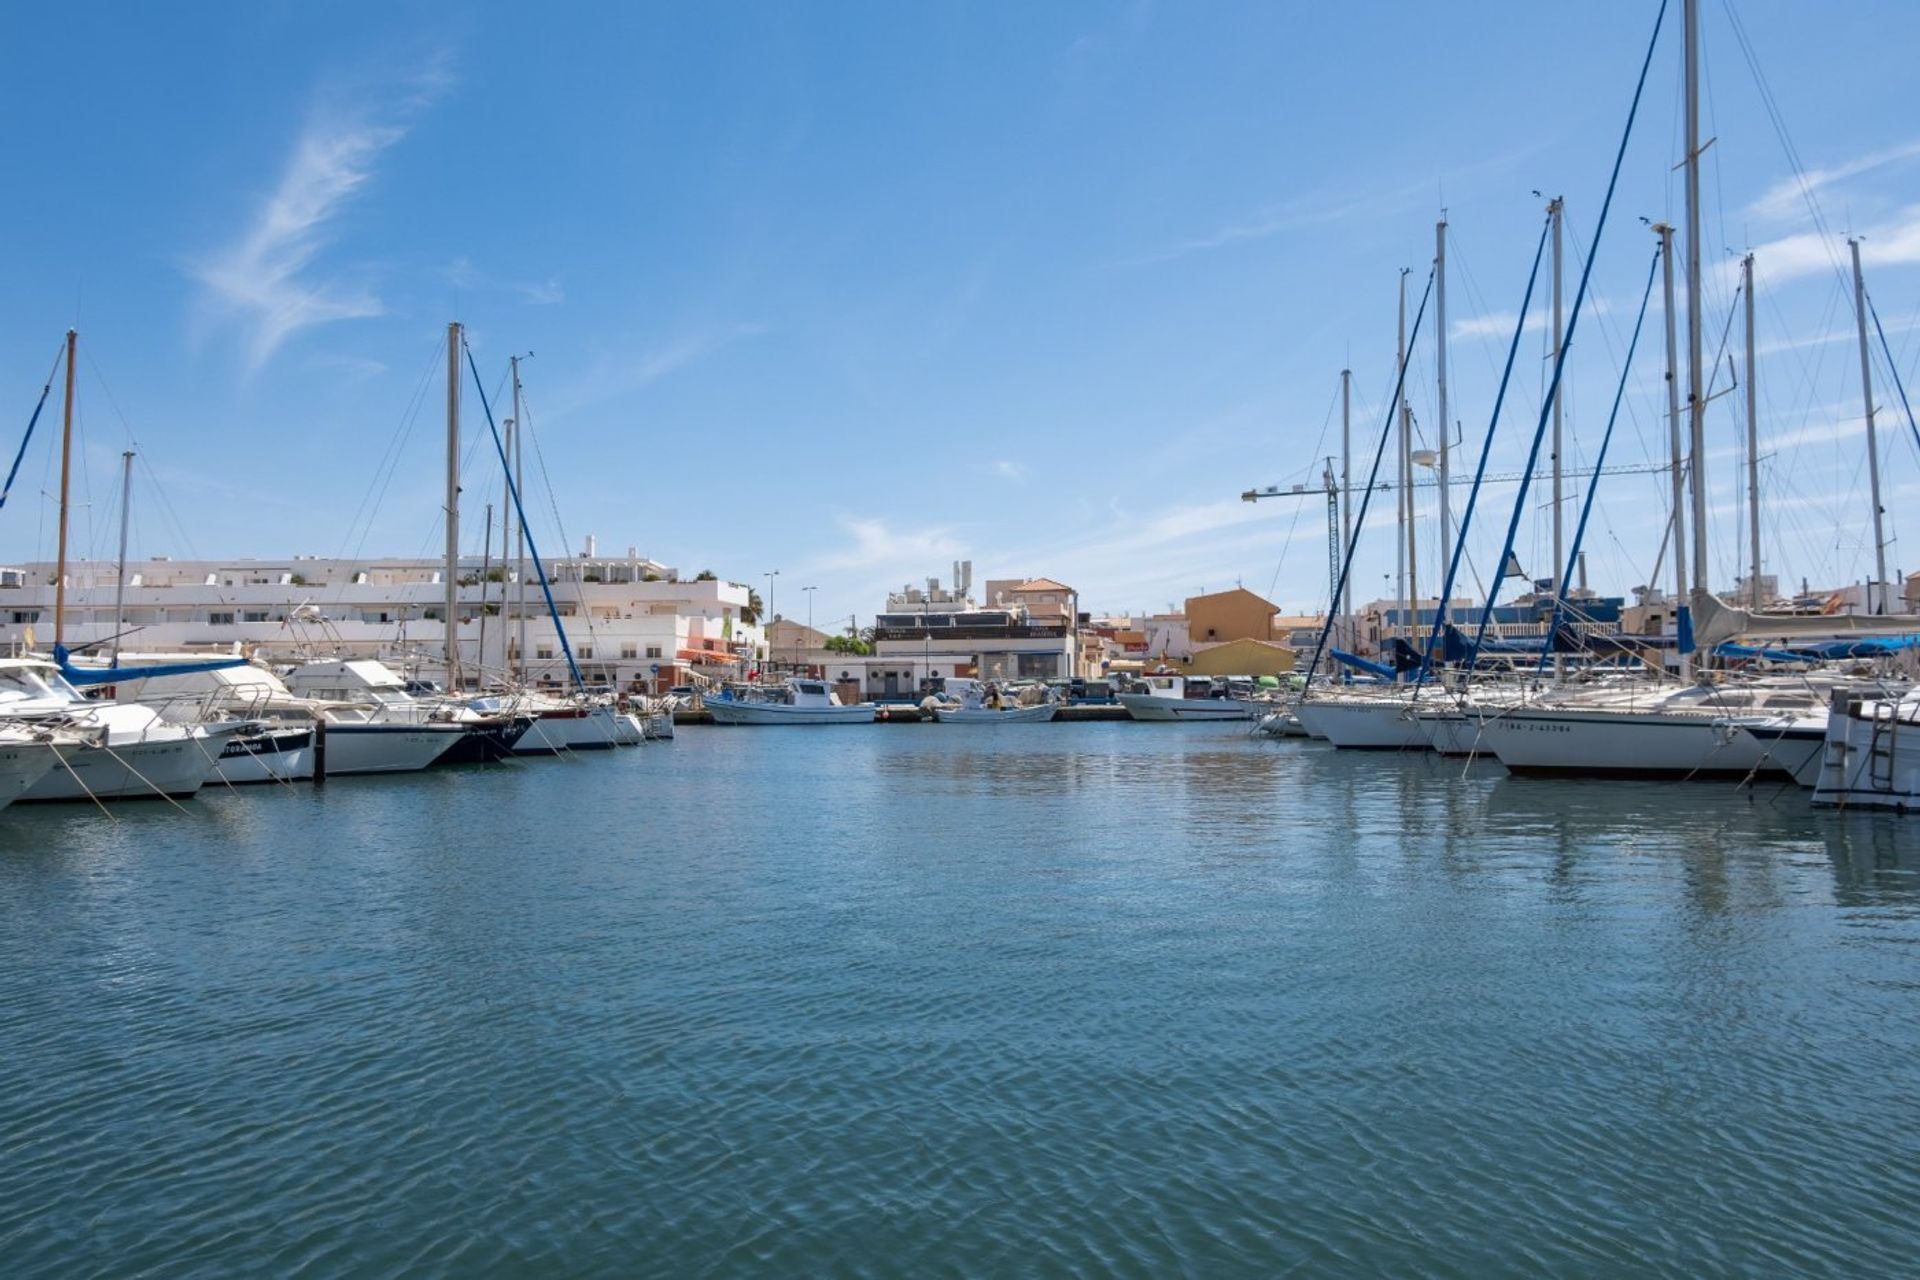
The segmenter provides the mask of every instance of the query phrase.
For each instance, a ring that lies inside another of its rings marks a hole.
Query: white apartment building
[[[270,660],[311,655],[378,657],[433,679],[444,678],[444,562],[439,559],[337,560],[298,556],[284,560],[130,561],[122,587],[113,561],[69,561],[63,637],[69,649],[105,641],[118,632],[122,648],[138,651],[236,650]],[[665,688],[693,673],[724,679],[739,676],[766,643],[760,623],[744,619],[750,602],[746,585],[707,578],[684,578],[677,570],[631,553],[624,559],[585,555],[548,562],[554,604],[587,682],[632,691]],[[533,570],[522,585],[511,568],[470,556],[459,560],[455,636],[465,685],[513,668],[539,683],[565,685],[568,677],[555,625]],[[0,570],[0,651],[48,650],[55,640],[55,565],[33,563]],[[116,618],[116,591],[124,598]]]

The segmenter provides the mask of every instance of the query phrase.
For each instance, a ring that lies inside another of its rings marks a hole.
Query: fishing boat
[[[712,715],[715,725],[825,725],[874,723],[878,707],[872,702],[845,705],[824,680],[800,678],[778,685],[740,689],[729,688],[703,698],[704,708]]]
[[[1016,699],[1006,697],[992,686],[970,689],[956,702],[936,703],[930,708],[937,722],[959,724],[1008,724],[1047,723],[1054,719],[1059,705],[1049,697],[1026,705]]]

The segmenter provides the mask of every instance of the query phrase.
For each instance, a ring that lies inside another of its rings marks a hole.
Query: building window
[[[38,610],[30,611],[13,611],[11,621],[15,624],[29,624],[38,622],[40,615]]]
[[[208,616],[208,624],[214,626],[229,626],[235,623],[235,614],[231,612],[210,612]]]
[[[624,660],[632,660],[638,658],[638,647],[630,644],[623,644],[621,647],[620,657]]]
[[[543,660],[550,660],[555,655],[551,646],[542,645],[536,647],[536,658]]]
[[[593,656],[593,647],[590,645],[583,645],[578,651],[578,657],[582,659],[591,659]]]
[[[243,621],[249,623],[263,623],[270,620],[269,616],[266,612],[260,611],[248,611],[243,614]]]
[[[662,650],[660,646],[654,645],[646,647],[646,657],[650,659],[659,659],[662,655]]]

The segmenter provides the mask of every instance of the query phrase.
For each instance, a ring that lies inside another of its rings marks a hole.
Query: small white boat
[[[1187,682],[1182,676],[1153,674],[1138,677],[1134,689],[1117,694],[1117,700],[1135,720],[1152,722],[1206,720],[1252,720],[1261,708],[1251,701],[1225,697],[1188,697]]]
[[[971,724],[1018,724],[1051,722],[1055,717],[1059,706],[1052,702],[1044,702],[1028,706],[1010,705],[996,707],[976,702],[964,702],[957,706],[935,706],[934,717],[938,723]]]
[[[872,702],[844,705],[824,680],[796,679],[785,684],[736,692],[731,689],[702,698],[705,708],[713,717],[715,725],[822,725],[874,723],[878,707]]]

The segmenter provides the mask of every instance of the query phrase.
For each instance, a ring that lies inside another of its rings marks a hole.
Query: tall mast
[[[109,666],[118,667],[119,638],[122,627],[132,466],[135,454],[126,450],[123,454],[123,482],[121,500],[118,559],[117,564],[115,604]]]
[[[445,661],[449,691],[459,688],[459,662],[456,617],[458,602],[458,573],[460,428],[459,423],[460,393],[460,362],[462,327],[459,322],[450,322],[447,336],[447,436],[445,522],[444,612],[443,619]]]
[[[1665,222],[1653,226],[1661,241],[1666,345],[1666,375],[1671,465],[1671,521],[1676,610],[1688,608],[1689,588],[1684,449],[1681,430],[1673,246],[1674,228]],[[1681,653],[1679,659],[1681,677],[1686,680],[1691,675],[1692,661],[1690,654]]]
[[[528,640],[526,602],[525,535],[524,522],[515,525],[515,561],[517,633],[516,643],[519,656],[520,680],[525,683],[528,658]],[[515,491],[524,494],[524,485],[521,463],[523,442],[525,430],[521,400],[521,384],[519,374],[519,355],[511,358],[514,433],[512,461]]]
[[[1757,384],[1755,370],[1756,337],[1755,332],[1754,255],[1748,252],[1742,263],[1743,275],[1746,363],[1747,464],[1749,537],[1749,596],[1751,607],[1757,611],[1765,605],[1760,586],[1761,553],[1760,540],[1759,473],[1757,451]]]
[[[1352,509],[1350,407],[1351,369],[1343,369],[1341,373],[1342,423],[1342,552],[1343,562],[1352,545]],[[1346,585],[1343,600],[1331,602],[1329,606],[1352,622],[1352,586],[1350,580]]]
[[[513,540],[514,508],[512,493],[514,480],[510,473],[503,473],[502,536],[500,568],[503,575],[501,601],[499,609],[503,675],[509,680],[513,678],[514,664],[510,650],[512,645],[510,620],[513,614],[512,602],[514,590],[510,583]],[[510,466],[515,447],[516,419],[510,416],[501,421],[504,438],[502,451]]]
[[[1450,425],[1447,389],[1447,338],[1445,274],[1447,223],[1444,216],[1436,225],[1435,288],[1436,315],[1437,405],[1439,424],[1438,470],[1438,500],[1440,580],[1444,586],[1447,567],[1451,561],[1449,458]],[[1448,601],[1443,599],[1438,602],[1441,620],[1446,620]]]
[[[1688,398],[1692,512],[1693,588],[1709,591],[1709,566],[1707,552],[1704,415],[1706,408],[1703,369],[1700,226],[1700,175],[1699,12],[1698,0],[1684,0],[1685,34],[1685,229],[1687,260],[1688,367]]]
[[[1887,578],[1878,450],[1867,331],[1867,313],[1858,239],[1848,239],[1852,260],[1868,456],[1875,554],[1875,578],[1868,591],[1867,606],[1869,613],[1884,612]]]
[[[1556,600],[1563,595],[1565,585],[1561,580],[1564,562],[1563,431],[1564,389],[1556,389],[1552,405],[1551,487],[1553,559],[1551,585]],[[1558,361],[1564,337],[1563,279],[1563,197],[1555,197],[1548,205],[1552,243],[1552,314],[1551,318],[1552,360]]]
[[[1403,535],[1397,538],[1397,572],[1396,587],[1401,613],[1401,623],[1403,631],[1409,626],[1410,599],[1408,586],[1412,537],[1410,474],[1410,449],[1405,398],[1402,394],[1401,402],[1394,409],[1398,422],[1398,495],[1399,517]],[[1400,272],[1397,359],[1397,374],[1403,389],[1407,362],[1406,337],[1406,268]]]
[[[67,333],[63,426],[57,548],[55,618],[55,646],[60,646],[64,640],[64,607],[67,575],[68,524],[75,375],[76,330],[69,329]]]

